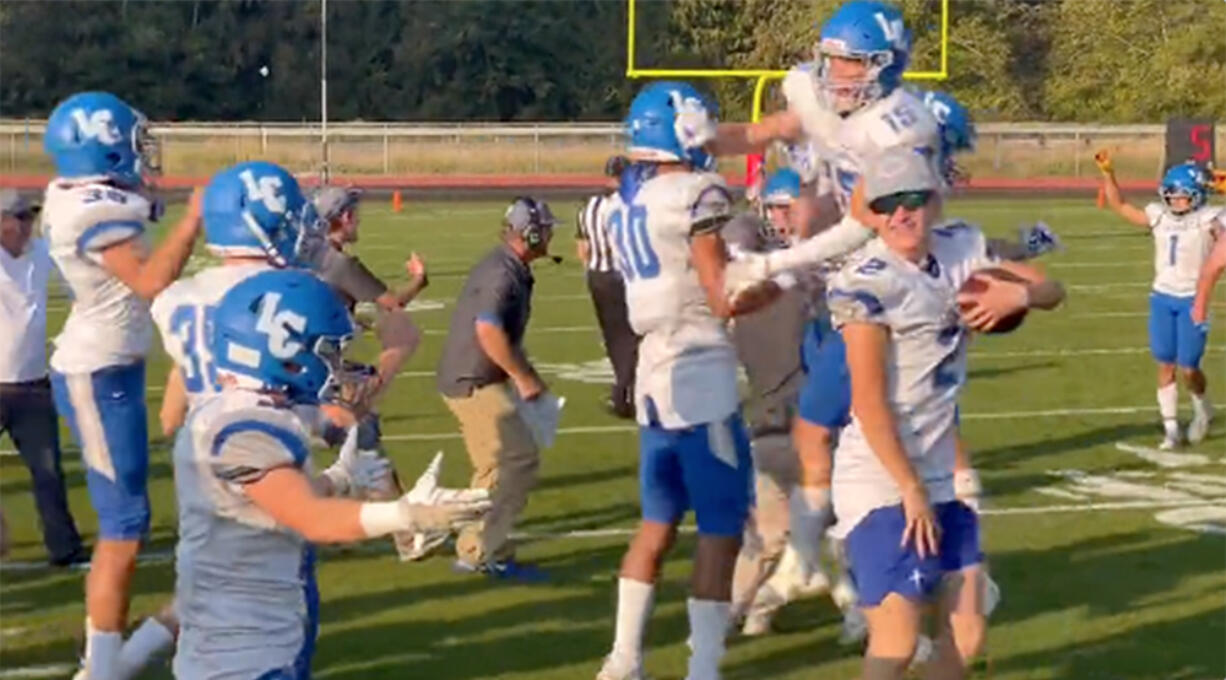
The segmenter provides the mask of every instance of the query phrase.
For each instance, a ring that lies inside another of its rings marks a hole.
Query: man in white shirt
[[[89,561],[67,504],[58,437],[57,418],[51,394],[46,349],[46,304],[48,280],[53,267],[46,241],[31,238],[39,207],[27,202],[12,189],[1,189],[0,194],[0,325],[11,333],[6,342],[0,344],[0,433],[8,432],[31,473],[35,505],[41,520],[44,541],[52,565],[66,566]]]

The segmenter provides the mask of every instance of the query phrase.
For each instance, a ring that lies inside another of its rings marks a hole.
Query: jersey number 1
[[[647,227],[647,211],[645,207],[633,204],[626,210],[616,210],[611,214],[609,224],[610,234],[617,251],[618,267],[627,281],[656,278],[660,272],[660,262],[650,243]]]

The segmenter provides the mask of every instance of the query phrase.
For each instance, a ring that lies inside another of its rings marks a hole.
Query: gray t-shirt
[[[507,380],[508,375],[487,357],[477,341],[475,323],[480,320],[498,325],[505,331],[513,347],[520,348],[530,315],[530,300],[534,281],[529,267],[504,243],[490,252],[471,269],[465,284],[456,301],[442,355],[437,368],[436,383],[440,392],[447,397],[466,397],[475,389]]]
[[[354,256],[334,248],[328,248],[322,259],[318,275],[321,279],[332,287],[348,308],[352,311],[357,302],[371,302],[387,292],[387,286]]]

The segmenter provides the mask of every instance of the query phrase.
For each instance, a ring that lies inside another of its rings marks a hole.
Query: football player
[[[1193,417],[1187,428],[1187,442],[1198,443],[1206,437],[1213,412],[1206,391],[1206,378],[1199,365],[1207,343],[1208,325],[1206,316],[1200,321],[1193,320],[1192,309],[1197,290],[1197,279],[1226,223],[1220,208],[1205,204],[1209,180],[1205,170],[1191,161],[1171,167],[1163,176],[1159,190],[1160,202],[1151,202],[1141,209],[1126,202],[1117,184],[1109,155],[1104,151],[1095,156],[1102,174],[1106,206],[1129,223],[1151,231],[1155,245],[1155,276],[1150,297],[1149,333],[1151,354],[1157,362],[1157,399],[1164,430],[1160,449],[1171,450],[1184,443],[1177,418],[1178,397],[1176,375],[1178,369],[1191,396]]]
[[[102,680],[120,677],[119,658],[127,615],[130,583],[141,541],[149,529],[150,513],[147,494],[148,444],[145,398],[145,360],[153,335],[148,303],[177,277],[190,253],[200,227],[200,194],[194,191],[184,215],[152,254],[147,246],[146,225],[158,215],[158,205],[151,195],[150,175],[157,173],[157,150],[142,114],[115,96],[102,91],[73,94],[53,109],[46,127],[44,147],[56,167],[56,176],[47,186],[42,213],[52,255],[75,299],[51,358],[53,392],[58,412],[64,417],[82,452],[90,498],[98,517],[98,537],[86,582],[86,643],[84,665],[85,677]]]
[[[221,265],[207,268],[193,276],[175,281],[154,299],[150,309],[165,349],[177,369],[169,371],[160,416],[164,436],[175,436],[189,409],[219,392],[214,363],[207,349],[206,329],[217,303],[229,289],[247,277],[272,268],[316,262],[324,242],[312,207],[304,198],[295,178],[281,167],[265,162],[245,162],[224,170],[213,177],[203,192],[202,213],[206,249],[221,260]],[[120,677],[133,677],[152,659],[172,645],[179,627],[172,603],[140,624],[120,651]],[[190,446],[190,436],[180,430],[174,446]],[[355,462],[372,463],[379,459],[354,458]]]
[[[642,643],[662,559],[675,540],[678,524],[690,508],[694,508],[699,531],[688,603],[691,651],[687,677],[691,680],[718,679],[728,625],[732,575],[751,501],[752,460],[738,405],[736,355],[724,320],[745,309],[730,306],[723,286],[727,252],[719,231],[731,216],[732,200],[722,178],[713,172],[714,159],[701,148],[710,139],[700,131],[713,129],[715,106],[688,83],[662,81],[648,85],[634,98],[627,120],[631,168],[625,172],[608,216],[617,265],[625,280],[630,323],[641,339],[637,372],[636,407],[639,429],[642,520],[621,564],[614,643],[597,676],[600,680],[642,679]]]
[[[898,8],[879,2],[856,0],[843,4],[822,26],[814,61],[790,69],[782,84],[788,108],[749,125],[722,125],[714,135],[713,149],[720,154],[761,152],[769,142],[784,141],[817,155],[806,166],[821,166],[844,220],[789,249],[743,259],[737,263],[737,277],[763,279],[782,269],[807,266],[850,253],[866,243],[874,232],[851,213],[852,195],[864,160],[890,148],[938,150],[938,123],[915,95],[900,87],[910,50],[910,37]],[[805,563],[815,568],[820,559],[821,536],[832,520],[830,500],[830,433],[842,424],[832,418],[847,407],[830,402],[821,381],[837,375],[839,362],[832,345],[826,353],[828,360],[818,361],[823,336],[831,335],[820,317],[811,324],[805,338],[807,375],[792,433],[801,463],[801,484],[792,492],[790,540]]]
[[[805,583],[805,575],[795,555],[787,554],[788,498],[798,479],[798,463],[789,435],[797,394],[803,379],[799,348],[807,317],[807,291],[797,285],[795,276],[782,275],[775,280],[781,297],[768,308],[739,318],[732,329],[733,341],[750,383],[752,394],[748,417],[756,483],[755,503],[734,572],[731,619],[734,623],[744,619],[743,634],[756,635],[768,632],[771,618]],[[732,257],[790,246],[795,237],[790,212],[801,191],[801,176],[794,170],[785,167],[767,177],[754,202],[758,210],[748,211],[730,219],[720,231]]]
[[[216,304],[231,287],[249,276],[274,267],[313,266],[320,259],[324,243],[319,221],[310,202],[305,199],[295,177],[280,166],[262,161],[240,163],[215,174],[203,192],[202,213],[206,249],[221,263],[172,284],[154,300],[151,311],[168,355],[180,370],[169,372],[160,417],[164,435],[171,436],[183,422],[188,407],[219,391],[214,364],[205,343],[206,324]]]
[[[221,393],[194,408],[186,421],[187,443],[173,450],[179,517],[175,596],[181,624],[174,664],[175,677],[204,679],[245,678],[294,679],[308,677],[318,615],[318,594],[315,590],[312,544],[363,540],[399,531],[446,530],[478,518],[490,506],[487,491],[431,488],[390,501],[368,502],[329,497],[339,491],[333,477],[312,475],[309,452],[309,420],[302,413],[335,395],[344,348],[354,332],[348,311],[326,284],[307,272],[290,269],[258,272],[233,285],[217,305],[206,340]]]
[[[983,328],[1026,308],[1052,309],[1064,298],[1061,286],[1022,264],[994,262],[980,230],[963,225],[935,228],[940,213],[939,182],[929,161],[909,150],[894,150],[875,159],[865,174],[865,198],[871,211],[886,221],[859,261],[833,277],[828,295],[833,324],[844,337],[852,388],[852,420],[840,438],[834,459],[833,494],[837,523],[831,533],[842,538],[870,632],[862,676],[866,680],[900,679],[916,650],[924,604],[934,600],[938,606],[936,646],[927,677],[961,678],[983,639],[985,590],[976,514],[954,497],[953,480],[957,396],[965,380],[966,328]],[[992,266],[1004,267],[1024,280],[1023,284],[980,275],[985,290],[974,295],[957,292],[979,270]],[[960,318],[959,303],[968,307]]]

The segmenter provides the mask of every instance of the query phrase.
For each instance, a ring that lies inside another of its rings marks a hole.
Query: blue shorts
[[[1197,324],[1192,321],[1190,312],[1194,297],[1177,297],[1155,291],[1150,294],[1149,332],[1151,353],[1158,362],[1176,365],[1187,368],[1198,368],[1207,343],[1208,323]]]
[[[850,421],[851,394],[849,373],[846,362],[845,344],[840,333],[831,329],[826,319],[818,319],[808,325],[802,343],[802,363],[805,373],[805,382],[800,391],[798,406],[798,416],[806,422],[833,430],[846,426]]]
[[[640,490],[643,519],[666,524],[677,523],[691,507],[695,511],[699,534],[735,537],[741,536],[753,501],[753,465],[748,437],[739,412],[721,422],[699,425],[680,430],[666,429],[656,424],[640,426]]]
[[[131,364],[108,367],[91,373],[75,374],[52,373],[53,393],[58,413],[67,421],[73,437],[81,449],[86,471],[86,480],[92,504],[98,517],[100,538],[110,540],[137,540],[144,537],[150,526],[150,508],[146,488],[149,460],[147,418],[145,398],[145,363],[141,361]]]
[[[940,530],[938,555],[920,559],[911,541],[905,548],[899,545],[906,525],[902,504],[878,508],[866,515],[849,533],[844,543],[851,577],[858,591],[860,605],[867,607],[878,606],[891,591],[913,600],[926,600],[934,594],[944,575],[981,563],[984,558],[980,546],[977,514],[959,500],[934,505],[935,516]]]

